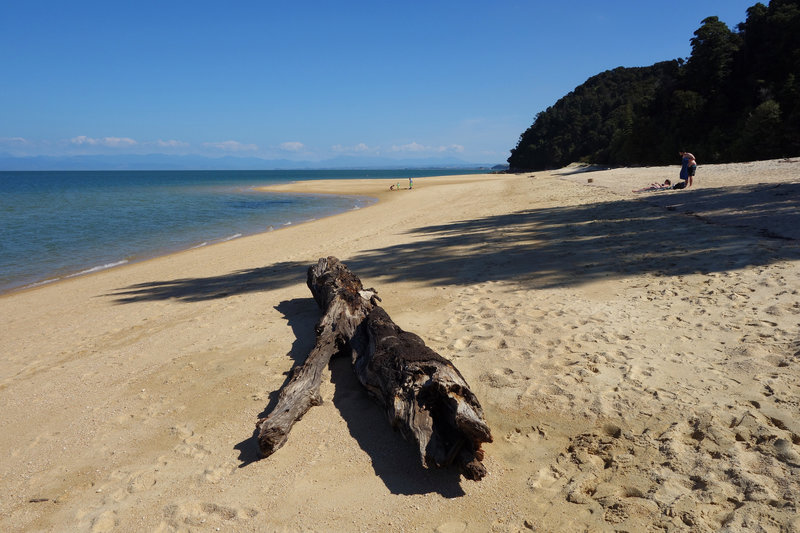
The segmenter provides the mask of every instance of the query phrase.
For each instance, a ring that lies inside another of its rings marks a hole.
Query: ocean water
[[[444,170],[309,170],[283,171],[56,171],[0,172],[0,293],[43,284],[165,254],[272,230],[366,206],[375,201],[369,197],[270,193],[254,190],[260,186],[310,179],[385,178],[403,181],[413,177],[475,173],[479,170],[448,169]]]

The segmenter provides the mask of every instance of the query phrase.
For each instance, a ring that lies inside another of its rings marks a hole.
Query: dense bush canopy
[[[578,161],[610,165],[669,164],[675,162],[678,150],[690,150],[704,162],[730,162],[800,155],[800,0],[772,0],[768,6],[758,3],[748,9],[746,20],[734,31],[714,16],[705,19],[690,41],[692,50],[689,58],[662,62],[648,67],[614,69],[594,76],[536,116],[534,122],[521,136],[508,161],[512,169],[533,169],[556,168]]]

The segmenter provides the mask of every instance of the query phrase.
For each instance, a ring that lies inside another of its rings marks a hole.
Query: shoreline
[[[747,524],[768,523],[789,530],[800,526],[796,511],[800,505],[800,361],[798,351],[800,243],[793,235],[799,225],[800,161],[699,167],[693,190],[632,194],[630,190],[677,174],[677,166],[571,174],[572,169],[517,175],[486,174],[414,180],[414,190],[388,191],[389,179],[284,184],[278,188],[378,191],[385,197],[369,207],[299,225],[174,254],[4,296],[0,308],[3,348],[0,363],[0,425],[13,429],[0,435],[0,525],[6,530],[179,531],[197,528],[234,530],[408,531],[643,530],[655,526],[667,531],[747,530]],[[488,476],[478,483],[461,479],[450,470],[423,470],[413,449],[389,426],[381,409],[360,389],[346,357],[333,360],[322,381],[322,402],[296,423],[285,446],[269,458],[259,460],[252,429],[313,345],[318,309],[305,284],[307,266],[334,254],[378,294],[392,319],[456,365],[481,403],[495,441],[485,446]]]
[[[316,221],[340,214],[349,211],[369,207],[379,200],[375,197],[364,195],[304,192],[292,193],[286,190],[287,194],[307,195],[312,196],[317,195],[322,196],[329,195],[344,198],[351,198],[363,205],[309,219],[285,222],[280,226],[274,228],[271,224],[269,229],[260,231],[239,233],[177,248],[173,246],[132,254],[127,257],[99,265],[86,266],[74,271],[65,270],[60,274],[54,273],[45,278],[4,289],[0,289],[0,298],[10,294],[21,292],[87,275],[91,275],[112,269],[133,265],[171,255],[185,252],[209,246],[213,246],[237,239],[281,230],[289,227]],[[249,187],[256,192],[272,192],[278,195],[279,191],[270,191],[270,186]]]
[[[189,171],[99,171],[95,173],[43,172],[3,172],[6,213],[1,220],[12,232],[7,240],[0,279],[0,291],[6,293],[91,270],[96,270],[124,261],[133,262],[191,248],[206,242],[217,242],[241,234],[248,235],[282,227],[285,222],[302,222],[338,211],[345,211],[362,203],[359,198],[346,199],[340,194],[310,199],[299,193],[295,199],[257,199],[259,186],[303,180],[369,177],[375,179],[403,176],[432,176],[476,173],[475,169],[430,169],[424,174],[418,169],[368,171],[353,169],[349,170],[279,170],[223,172],[215,171],[196,173]],[[40,188],[43,195],[34,197],[26,193],[32,187]],[[35,219],[40,231],[26,224]],[[97,184],[102,181],[110,186],[98,189]],[[74,200],[61,205],[66,196]]]
[[[114,261],[104,265],[91,265],[79,271],[65,273],[55,277],[38,280],[28,284],[0,291],[0,299],[6,296],[72,280],[79,277],[98,274],[111,269],[124,268],[176,254],[186,253],[196,249],[223,244],[232,240],[266,234],[296,226],[334,217],[353,210],[369,208],[377,203],[391,198],[392,194],[408,190],[390,191],[388,187],[398,180],[382,178],[358,178],[356,179],[330,179],[302,180],[274,185],[252,186],[255,191],[304,195],[325,195],[338,196],[343,198],[368,199],[375,200],[367,205],[307,220],[292,222],[264,231],[240,234],[179,249],[167,249],[162,252],[145,253]],[[481,174],[468,174],[466,175],[452,175],[415,177],[414,180],[435,180],[444,184],[444,180],[457,180],[474,176],[485,176]],[[369,192],[362,194],[358,192],[361,185],[369,186]],[[342,192],[341,187],[346,181],[349,192]],[[381,187],[385,181],[385,188]]]

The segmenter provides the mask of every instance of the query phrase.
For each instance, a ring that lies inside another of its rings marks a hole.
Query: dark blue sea
[[[174,252],[273,230],[366,206],[375,201],[369,197],[271,193],[258,191],[256,187],[300,180],[366,178],[404,180],[413,177],[476,173],[476,169],[413,170],[150,171],[0,171],[0,293],[33,286]]]

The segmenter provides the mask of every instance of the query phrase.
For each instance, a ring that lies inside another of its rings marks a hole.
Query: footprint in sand
[[[201,445],[200,439],[188,425],[172,426],[171,431],[182,439],[181,443],[174,448],[175,452],[197,459],[201,459],[208,456],[211,452]]]
[[[791,441],[780,438],[773,443],[775,450],[775,454],[777,458],[793,468],[800,468],[800,455],[794,448]],[[800,444],[800,438],[793,434],[793,440],[796,444]]]
[[[463,337],[455,340],[452,345],[452,349],[457,350],[465,350],[470,346],[472,342],[469,337]],[[462,354],[457,354],[457,356],[462,356]]]
[[[530,476],[527,481],[527,485],[528,489],[535,493],[540,490],[549,491],[553,491],[561,489],[556,485],[560,484],[565,473],[554,465],[550,465],[537,471],[534,475]]]
[[[157,471],[148,469],[146,470],[142,470],[131,473],[128,479],[127,486],[127,492],[131,494],[139,493],[148,490],[157,484]]]
[[[484,372],[478,379],[493,388],[501,389],[516,388],[520,388],[522,384],[527,378],[521,376],[513,370],[509,368],[498,368],[488,372]]]
[[[216,503],[187,502],[169,505],[164,508],[164,515],[167,523],[162,523],[162,529],[167,530],[177,529],[182,531],[188,526],[211,528],[225,526],[231,527],[236,522],[249,520],[258,515],[258,510],[244,507],[220,505]]]
[[[203,473],[200,476],[198,480],[204,483],[210,483],[215,484],[222,480],[236,471],[237,467],[234,463],[224,463],[226,464],[206,467]]]
[[[494,329],[494,325],[493,325],[489,323],[480,322],[468,327],[468,329],[473,329],[482,332],[492,331]]]
[[[94,533],[103,533],[112,531],[118,526],[117,512],[110,510],[106,510],[92,520],[91,531]]]
[[[451,522],[447,522],[440,525],[435,529],[435,533],[463,533],[467,530],[468,524],[464,522],[456,521]]]

